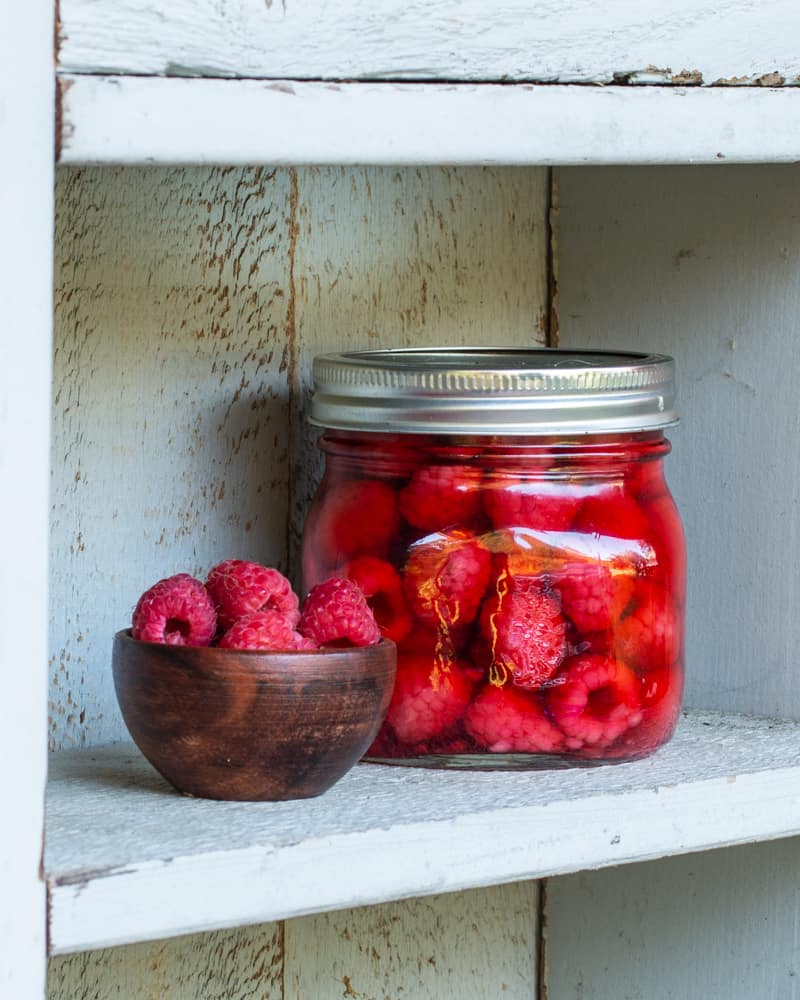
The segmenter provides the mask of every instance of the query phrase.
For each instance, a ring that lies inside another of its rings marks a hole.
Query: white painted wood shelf
[[[76,74],[60,76],[59,159],[63,164],[388,165],[530,165],[743,163],[800,161],[800,87],[538,85],[534,84],[354,82],[191,78]]]
[[[519,773],[442,771],[360,764],[322,798],[300,802],[271,804],[223,803],[188,799],[173,793],[130,744],[53,754],[48,793],[45,867],[49,898],[49,947],[56,954],[271,920],[365,904],[591,869],[800,834],[800,723],[693,712],[685,715],[671,744],[646,761],[598,769]]]

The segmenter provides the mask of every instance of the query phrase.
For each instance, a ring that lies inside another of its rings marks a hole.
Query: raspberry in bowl
[[[143,593],[133,614],[132,627],[115,635],[113,654],[114,685],[123,718],[135,743],[160,774],[181,793],[205,798],[274,801],[312,797],[325,792],[357,762],[375,738],[388,708],[395,676],[396,650],[393,641],[383,637],[361,590],[352,581],[337,578],[312,589],[301,606],[288,581],[277,571],[246,560],[227,560],[213,569],[204,583],[184,573],[161,580]]]
[[[398,642],[397,678],[388,714],[367,759],[419,765],[486,768],[564,767],[633,760],[653,753],[671,737],[680,711],[684,665],[685,552],[681,523],[664,479],[663,460],[671,449],[663,431],[675,422],[673,361],[663,355],[481,348],[378,351],[323,356],[315,359],[311,422],[324,429],[319,443],[327,459],[324,476],[308,517],[303,544],[303,572],[307,587],[336,576],[361,581],[382,633]]]

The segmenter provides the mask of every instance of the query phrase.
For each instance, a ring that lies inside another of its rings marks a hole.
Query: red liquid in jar
[[[681,523],[663,477],[663,458],[670,448],[660,431],[564,438],[481,438],[326,431],[321,444],[327,455],[326,473],[309,516],[304,537],[304,584],[308,588],[332,575],[350,576],[362,587],[384,633],[398,643],[398,676],[388,716],[370,754],[381,759],[531,767],[630,760],[648,755],[671,738],[679,713],[683,684],[685,555]]]

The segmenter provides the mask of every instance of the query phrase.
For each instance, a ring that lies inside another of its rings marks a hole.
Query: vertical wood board
[[[286,371],[289,364],[286,238],[288,219],[288,176],[283,172],[254,169],[167,170],[163,169],[60,170],[58,184],[55,377],[53,411],[51,543],[50,742],[52,747],[102,743],[126,737],[117,709],[109,668],[113,631],[127,626],[138,595],[158,579],[180,571],[203,575],[218,559],[237,556],[285,566],[288,401]]]
[[[551,879],[547,885],[545,964],[550,1000],[784,1000],[797,1000],[800,972],[800,840],[794,839]]]
[[[267,924],[161,941],[86,952],[49,959],[47,1000],[283,1000],[283,924]]]
[[[796,43],[800,17],[794,0],[652,0],[647,4],[626,0],[603,5],[580,0],[496,0],[490,6],[480,0],[349,0],[348,4],[321,0],[174,0],[168,6],[148,0],[60,0],[60,62],[62,70],[93,73],[106,72],[184,76],[221,76],[355,79],[526,80],[557,82],[607,83],[619,78],[662,83],[752,83],[763,77],[774,84],[794,80],[800,70]]]
[[[432,345],[532,345],[545,343],[547,327],[547,236],[548,170],[544,169],[436,168],[308,169],[297,173],[297,232],[293,268],[297,333],[297,359],[292,386],[292,544],[296,554],[307,508],[323,467],[315,448],[319,432],[308,424],[313,356],[330,351]]]
[[[537,884],[528,882],[319,915],[286,922],[286,967],[284,1000],[338,1000],[343,997],[353,1000],[441,1000],[531,1000],[536,990]]]
[[[179,569],[199,572],[246,540],[248,556],[284,564],[289,477],[292,482],[292,529],[295,548],[319,468],[306,420],[310,358],[320,350],[428,342],[542,343],[546,326],[546,170],[319,170],[296,171],[160,170],[61,171],[59,193],[59,266],[53,456],[52,743],[57,746],[99,743],[122,736],[109,675],[110,636],[148,582]],[[455,947],[464,917],[480,908],[480,939],[502,943],[502,968],[514,995],[527,996],[534,973],[535,888],[510,887],[401,905],[401,916],[381,918],[393,929],[386,963],[368,974],[401,982],[413,972],[420,983],[442,982],[442,967],[468,998],[493,995],[486,978],[472,984],[472,955]],[[216,934],[54,960],[50,968],[50,1000],[67,1000],[80,987],[88,998],[156,996],[217,997],[223,979],[218,955],[229,939]],[[324,982],[339,969],[332,945],[317,958],[301,943],[293,966],[297,975]],[[446,934],[430,953],[438,965],[421,971],[416,905]],[[230,999],[273,996],[237,979],[234,961]],[[287,446],[291,389],[295,394],[291,407],[291,460]],[[338,935],[320,924],[315,935]],[[240,452],[243,464],[228,468]]]
[[[558,241],[560,345],[565,347],[624,348],[664,352],[676,356],[681,425],[667,433],[675,447],[665,465],[686,525],[689,565],[687,664],[688,705],[769,716],[798,717],[800,709],[796,651],[800,637],[800,583],[796,556],[800,539],[800,413],[796,404],[800,359],[795,344],[800,294],[800,167],[765,167],[557,170],[559,200]]]
[[[2,565],[0,572],[0,666],[3,682],[3,723],[0,729],[0,778],[5,802],[0,830],[0,996],[21,1000],[40,1000],[44,991],[46,904],[41,872],[46,772],[47,611],[47,537],[52,331],[52,256],[54,160],[52,37],[52,14],[49,4],[30,5],[23,0],[12,0],[2,10],[7,27],[0,34],[0,198],[0,318],[0,520],[3,526]]]

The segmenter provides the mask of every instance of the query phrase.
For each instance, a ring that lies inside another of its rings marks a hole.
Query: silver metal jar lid
[[[501,348],[412,348],[323,355],[315,358],[313,368],[315,387],[310,418],[313,425],[340,430],[487,435],[579,434],[660,429],[676,423],[674,376],[674,361],[668,356],[620,352]]]

